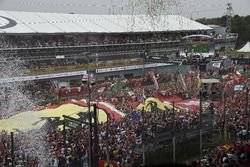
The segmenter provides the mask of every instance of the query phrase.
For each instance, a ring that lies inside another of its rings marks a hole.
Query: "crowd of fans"
[[[44,36],[43,37],[39,36],[33,36],[22,38],[24,37],[9,36],[8,39],[9,43],[6,43],[5,48],[31,48],[52,47],[60,47],[73,46],[94,45],[116,44],[133,43],[158,42],[171,41],[173,41],[180,40],[182,36],[187,35],[182,33],[171,34],[155,33],[156,34],[132,35],[125,34],[121,35],[111,35],[107,36],[103,35],[76,35],[66,36],[62,35],[60,36],[56,35]]]
[[[249,123],[248,119],[249,115],[248,114],[249,110],[248,105],[248,101],[249,91],[248,93],[249,85],[244,83],[245,89],[241,91],[234,91],[234,84],[230,85],[231,84],[227,84],[220,88],[226,90],[226,96],[225,94],[223,103],[227,103],[221,108],[225,108],[225,116],[222,111],[218,113],[217,117],[218,121],[216,126],[223,129],[225,123],[226,130],[225,134],[228,140],[233,137],[237,137],[237,141],[228,145],[218,146],[217,148],[213,148],[208,150],[204,150],[204,156],[202,160],[196,161],[191,162],[190,165],[194,167],[196,166],[213,167],[220,167],[218,166],[227,167],[234,167],[238,166],[242,167],[246,167],[250,166],[250,138]]]
[[[209,153],[206,154],[201,161],[196,161],[188,162],[189,166],[196,167],[200,166],[205,167],[248,167],[250,164],[250,160],[249,154],[250,150],[249,148],[250,144],[249,139],[249,133],[248,135],[248,140],[240,140],[235,143],[228,145],[224,145],[211,150],[208,150]]]
[[[118,123],[112,116],[107,123],[100,123],[98,128],[99,148],[98,154],[100,159],[107,159],[121,167],[134,166],[139,166],[142,161],[142,157],[139,153],[145,139],[143,134],[151,135],[151,140],[155,139],[156,134],[159,129],[171,129],[173,126],[173,116],[168,108],[163,111],[158,111],[157,107],[151,108],[151,112],[141,111],[136,110],[136,106],[147,98],[159,93],[166,97],[177,96],[187,98],[197,97],[198,93],[197,82],[198,84],[197,71],[183,75],[186,89],[179,77],[179,73],[167,75],[156,75],[159,86],[158,90],[155,89],[155,84],[149,76],[140,78],[131,78],[124,81],[120,81],[116,79],[95,84],[92,88],[94,92],[91,98],[112,103],[120,110],[126,114],[125,118]],[[249,159],[249,153],[242,148],[248,144],[241,139],[248,139],[248,133],[245,126],[246,118],[244,101],[240,100],[245,97],[244,91],[233,94],[233,96],[229,96],[226,102],[227,114],[226,122],[227,132],[228,136],[238,135],[239,141],[234,147],[226,152],[219,152],[215,150],[210,151],[202,162],[203,166],[225,166],[233,163],[247,164]],[[50,157],[47,161],[50,166],[63,166],[67,167],[74,166],[87,166],[89,156],[88,143],[89,139],[88,134],[88,129],[86,126],[83,130],[79,131],[69,129],[63,130],[53,128],[48,130],[45,140],[47,141],[48,145],[47,149],[49,153]],[[176,114],[175,129],[196,129],[199,122],[199,113],[194,111],[181,110]],[[12,159],[10,150],[11,146],[9,133],[5,132],[1,132],[0,155],[0,166],[11,166]],[[38,157],[33,157],[29,154],[27,155],[25,151],[20,151],[24,143],[15,144],[15,163],[20,166],[34,166],[41,161]],[[88,96],[88,87],[83,85],[80,89],[77,89],[75,98],[82,98]],[[215,109],[218,118],[217,124],[219,126],[224,115]],[[72,89],[67,96],[67,98],[71,97],[73,92]],[[43,92],[38,92],[39,97],[44,97]],[[219,86],[213,85],[218,92],[221,85]],[[202,76],[209,78],[209,73]],[[117,83],[119,87],[114,88]],[[58,91],[53,93],[57,95]],[[235,161],[235,157],[239,159]]]
[[[59,35],[36,36],[21,37],[15,36],[8,36],[8,43],[5,43],[5,48],[30,48],[53,47],[63,47],[72,46],[95,45],[117,44],[134,43],[157,42],[175,41],[179,41],[184,36],[188,35],[188,33],[176,32],[178,33],[154,33],[130,35],[129,34],[113,35],[105,36],[107,35],[75,35],[73,34],[69,36]],[[218,40],[226,37],[220,34],[206,34],[206,33],[203,35],[210,35],[214,37],[214,38]],[[237,34],[233,34],[229,36],[230,39],[233,38],[237,37]]]

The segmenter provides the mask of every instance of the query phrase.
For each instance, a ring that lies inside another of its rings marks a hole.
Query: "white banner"
[[[217,63],[213,63],[212,66],[216,68],[220,68],[221,66],[221,62],[215,62]]]
[[[46,79],[59,78],[63,77],[76,76],[80,75],[87,74],[87,71],[76,71],[72,72],[66,72],[62,73],[46,74],[41,75],[25,76],[14,77],[6,78],[2,78],[0,79],[0,83],[4,83],[17,82],[27,81],[40,80]]]
[[[234,90],[235,91],[242,91],[244,87],[243,85],[235,85]]]
[[[132,70],[139,69],[148,68],[159,67],[164,66],[171,65],[173,64],[161,63],[151,63],[153,64],[138,65],[124,66],[118,67],[108,68],[96,69],[96,73],[101,73],[114,72],[119,71]]]

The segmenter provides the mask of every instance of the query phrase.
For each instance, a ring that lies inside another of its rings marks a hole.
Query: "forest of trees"
[[[243,45],[248,41],[250,41],[250,15],[246,16],[242,16],[236,15],[232,18],[232,21],[231,32],[240,34],[239,35],[238,40],[236,44],[236,49],[240,48]],[[224,17],[216,18],[212,18],[208,19],[206,18],[198,19],[197,21],[203,24],[209,25],[210,24],[219,25],[225,27],[226,27],[226,16],[222,16]]]

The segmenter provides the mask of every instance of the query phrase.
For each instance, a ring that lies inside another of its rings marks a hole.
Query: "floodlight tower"
[[[226,6],[227,6],[226,11],[226,45],[225,50],[227,54],[229,53],[230,49],[230,37],[229,35],[231,31],[231,26],[233,15],[233,10],[232,3],[227,3]]]

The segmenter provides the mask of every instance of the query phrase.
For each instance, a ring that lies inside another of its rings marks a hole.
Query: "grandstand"
[[[40,74],[47,75],[53,74],[51,78],[57,73],[61,73],[77,71],[83,71],[88,69],[94,73],[98,73],[98,69],[112,68],[116,67],[121,69],[118,75],[125,71],[134,71],[132,73],[139,70],[132,66],[140,65],[144,65],[146,57],[153,54],[159,54],[164,57],[179,50],[179,42],[182,36],[199,32],[204,33],[211,28],[194,21],[178,15],[167,15],[161,16],[156,27],[151,25],[150,20],[146,20],[147,16],[141,15],[133,16],[135,21],[133,27],[129,26],[130,15],[94,15],[72,14],[43,13],[0,11],[0,32],[4,37],[5,42],[1,51],[2,55],[8,55],[4,61],[15,61],[17,58],[24,61],[27,69],[23,73],[29,76],[35,76]],[[154,65],[150,65],[150,69],[164,66],[169,67],[169,64]],[[103,74],[101,75],[108,75],[108,73]]]

